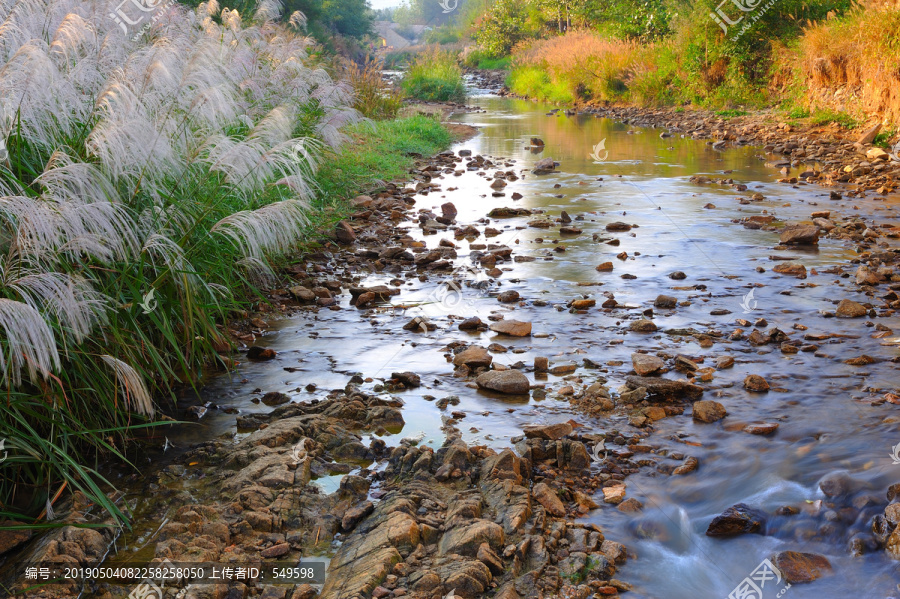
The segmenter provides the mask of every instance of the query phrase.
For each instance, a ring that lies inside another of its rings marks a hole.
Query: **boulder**
[[[741,503],[728,508],[721,514],[713,519],[706,530],[706,536],[733,536],[752,533],[763,535],[766,522],[765,514],[745,504]]]
[[[663,360],[656,356],[645,354],[636,353],[631,356],[633,366],[636,373],[640,376],[645,376],[658,373],[665,368],[665,364]]]
[[[819,554],[786,551],[775,554],[774,564],[782,573],[786,581],[791,584],[811,582],[823,576],[831,573],[832,569],[831,565],[827,558]]]
[[[481,388],[505,394],[528,394],[530,386],[528,378],[523,374],[516,370],[507,370],[505,371],[492,371],[486,372],[477,377],[476,384]]]
[[[862,304],[848,299],[844,299],[839,302],[836,311],[836,316],[839,318],[859,318],[867,315],[868,311]]]
[[[532,323],[513,320],[501,320],[501,321],[491,324],[489,329],[496,333],[519,337],[530,336],[532,331]]]
[[[693,419],[707,423],[715,422],[722,419],[727,415],[727,411],[721,403],[710,400],[704,400],[693,403]]]
[[[454,357],[453,362],[454,366],[459,366],[464,365],[472,369],[480,367],[487,367],[491,365],[493,358],[485,348],[478,346],[473,346],[461,352]]]
[[[557,517],[564,517],[566,514],[565,506],[554,491],[549,486],[544,483],[537,483],[532,490],[534,497],[546,510],[550,515]]]
[[[788,245],[817,245],[819,238],[819,228],[814,225],[808,225],[799,224],[787,226],[782,232],[780,238],[781,244]]]

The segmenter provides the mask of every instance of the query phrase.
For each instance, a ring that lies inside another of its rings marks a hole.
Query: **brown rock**
[[[645,376],[658,373],[665,368],[665,363],[661,358],[651,355],[638,353],[634,353],[631,358],[635,372],[640,376]]]
[[[721,403],[710,400],[704,400],[693,403],[693,419],[698,420],[702,422],[709,423],[715,422],[722,419],[727,415],[727,411]]]
[[[756,435],[766,435],[775,432],[780,425],[777,423],[760,423],[758,424],[749,424],[744,427],[742,431]]]
[[[573,428],[571,424],[567,422],[544,425],[529,425],[522,428],[527,439],[531,438],[549,440],[556,440],[567,436],[573,432]]]
[[[792,584],[812,582],[824,575],[830,574],[832,570],[830,562],[822,555],[789,551],[776,553],[774,560],[774,564],[782,573],[786,581]]]
[[[529,392],[530,384],[527,377],[517,370],[507,370],[505,371],[492,371],[486,372],[477,377],[476,383],[480,388],[494,391],[506,394],[526,394]]]
[[[566,515],[565,507],[555,492],[547,485],[543,483],[537,483],[532,490],[534,497],[546,510],[551,516],[562,517]]]
[[[614,267],[613,263],[608,261],[600,264],[594,269],[600,272],[611,272]]]
[[[491,324],[489,329],[497,333],[519,337],[530,336],[532,331],[532,323],[513,320],[501,320],[501,321]]]
[[[768,383],[762,376],[756,375],[748,375],[744,381],[744,388],[750,391],[759,392],[767,392],[770,388]]]
[[[836,311],[836,316],[839,318],[856,318],[866,316],[868,311],[862,304],[848,299],[844,299],[839,302]]]
[[[287,543],[281,543],[265,549],[260,552],[260,556],[264,558],[271,558],[278,557],[282,556],[286,554],[290,551],[290,545]]]
[[[657,331],[658,329],[657,325],[651,321],[647,319],[641,319],[631,323],[629,326],[629,330],[636,332],[649,333]]]
[[[813,225],[788,225],[782,232],[780,238],[780,242],[785,245],[814,245],[818,244],[819,234],[819,228]]]
[[[478,346],[473,346],[456,355],[453,360],[454,366],[466,365],[471,369],[482,367],[489,367],[494,359],[486,349]]]
[[[774,267],[773,271],[779,274],[802,277],[807,276],[807,270],[805,266],[799,262],[789,261],[780,263]]]
[[[502,547],[504,543],[504,536],[503,529],[498,525],[487,520],[477,519],[467,524],[455,528],[445,533],[438,545],[438,551],[440,555],[456,554],[474,556],[482,543],[486,543],[491,547]]]

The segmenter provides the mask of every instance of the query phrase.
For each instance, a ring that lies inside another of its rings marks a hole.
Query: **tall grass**
[[[345,62],[344,69],[346,79],[353,87],[355,91],[355,98],[353,107],[366,117],[379,120],[384,119],[394,118],[402,106],[402,94],[384,79],[382,72],[384,68],[383,60],[367,57],[365,63],[361,64],[350,61]]]
[[[841,19],[833,19],[813,25],[804,32],[798,46],[800,79],[803,83],[806,103],[836,110],[851,112],[859,117],[876,112],[889,121],[900,122],[900,1],[868,1]],[[796,63],[788,55],[783,67],[791,73]]]
[[[406,96],[411,98],[428,101],[457,102],[465,102],[466,92],[462,71],[453,54],[442,50],[437,47],[433,48],[416,56],[403,78],[401,85]]]
[[[122,516],[106,497],[89,456],[119,454],[136,430],[153,422],[155,396],[194,381],[228,343],[220,331],[222,320],[239,305],[244,291],[272,280],[272,259],[291,250],[303,231],[309,201],[316,195],[315,175],[322,153],[343,143],[342,126],[360,119],[349,84],[335,81],[306,54],[311,41],[272,21],[280,16],[277,1],[265,0],[251,17],[207,1],[191,12],[177,5],[161,10],[150,27],[133,38],[108,17],[110,6],[105,0],[0,0],[0,138],[4,143],[0,173],[0,367],[4,397],[0,404],[0,435],[9,457],[0,464],[0,518],[33,519],[64,488],[81,490],[115,515]]]

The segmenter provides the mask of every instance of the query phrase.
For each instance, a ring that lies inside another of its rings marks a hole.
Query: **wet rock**
[[[505,394],[528,394],[530,385],[528,378],[523,374],[516,370],[507,370],[505,371],[492,371],[486,372],[477,377],[476,383],[480,388],[494,391]]]
[[[676,271],[668,275],[670,279],[677,280],[682,280],[686,279],[686,275],[684,272],[680,271]]]
[[[747,424],[742,430],[750,434],[759,435],[767,435],[773,433],[778,429],[779,425],[778,423],[761,423],[757,424]]]
[[[632,225],[622,222],[613,222],[606,225],[606,230],[612,232],[626,232],[632,230]]]
[[[634,353],[631,358],[634,371],[640,376],[646,376],[660,372],[665,369],[665,364],[663,360],[656,356],[646,354]]]
[[[756,375],[748,375],[745,379],[743,384],[745,389],[755,392],[767,392],[770,388],[769,384],[762,376]]]
[[[344,532],[352,531],[361,520],[366,517],[374,511],[374,506],[372,502],[367,500],[362,503],[352,507],[345,512],[341,520],[341,527]]]
[[[720,370],[730,368],[734,365],[735,361],[732,356],[721,356],[716,359],[716,368]]]
[[[252,345],[247,352],[247,358],[251,360],[264,361],[271,360],[275,358],[277,354],[274,350]]]
[[[446,219],[451,220],[451,221],[455,219],[458,213],[457,209],[452,202],[448,202],[441,205],[442,216]]]
[[[677,298],[671,296],[663,295],[659,295],[654,302],[654,307],[661,309],[674,309],[677,305]]]
[[[635,390],[643,387],[650,396],[660,396],[664,398],[674,399],[686,397],[693,398],[699,397],[703,392],[703,388],[681,380],[673,380],[654,377],[626,376],[626,383],[629,388]]]
[[[391,378],[398,381],[408,388],[420,387],[421,383],[421,379],[420,376],[412,372],[405,371],[407,372],[398,372],[392,373]]]
[[[626,493],[626,487],[624,483],[616,485],[602,488],[602,490],[604,497],[604,502],[609,504],[618,505],[624,501]]]
[[[696,457],[688,456],[681,465],[673,470],[672,475],[685,475],[690,473],[696,471],[699,466],[699,461]]]
[[[890,558],[894,560],[900,560],[900,526],[897,526],[885,542],[885,551]]]
[[[260,556],[264,558],[273,558],[280,557],[286,554],[290,551],[290,545],[287,543],[279,543],[263,550],[260,552]]]
[[[566,515],[565,507],[557,495],[549,486],[544,483],[537,483],[532,490],[534,497],[547,511],[551,516],[562,517]]]
[[[599,272],[611,272],[614,268],[614,264],[610,261],[605,262],[600,264],[601,265],[596,266],[595,270]]]
[[[706,530],[706,536],[733,536],[752,533],[757,534],[765,534],[766,517],[764,513],[745,504],[741,503],[728,508],[721,514],[713,519]]]
[[[775,266],[772,270],[777,273],[790,276],[805,277],[807,274],[807,270],[805,266],[799,262],[789,261],[787,262],[783,262]]]
[[[487,566],[493,575],[501,575],[505,570],[503,562],[499,556],[493,551],[488,543],[483,543],[479,546],[476,557],[479,561]]]
[[[646,319],[641,319],[631,323],[629,326],[629,330],[636,332],[647,333],[656,332],[658,329],[657,325],[651,321]]]
[[[571,363],[563,364],[555,365],[550,368],[548,372],[556,376],[561,376],[575,372],[577,369],[577,364]]]
[[[520,296],[518,292],[514,290],[509,290],[498,294],[497,298],[499,302],[504,303],[511,303],[519,301]]]
[[[534,166],[533,173],[538,175],[547,174],[554,172],[559,163],[554,161],[552,158],[544,158],[536,162]]]
[[[634,498],[628,498],[618,505],[617,508],[619,510],[628,513],[637,513],[641,511],[644,505],[638,500]]]
[[[352,226],[345,221],[340,221],[337,225],[335,231],[335,236],[338,242],[342,244],[347,245],[354,243],[356,240],[356,234]]]
[[[855,486],[850,476],[846,472],[841,471],[837,472],[832,472],[826,475],[820,480],[818,485],[826,497],[838,497],[847,495],[852,492]]]
[[[475,316],[467,319],[461,322],[457,327],[461,330],[477,330],[484,325],[479,317]]]
[[[596,306],[596,300],[590,299],[579,299],[571,302],[571,307],[577,310],[584,310]]]
[[[848,299],[844,299],[839,302],[835,313],[838,318],[859,318],[867,315],[868,311],[862,304]]]
[[[262,403],[268,406],[276,406],[284,404],[290,402],[290,397],[283,393],[273,391],[265,394],[261,399]]]
[[[709,423],[715,422],[724,418],[727,414],[725,407],[720,403],[710,400],[704,400],[693,403],[693,419],[698,420],[702,422]]]
[[[569,435],[573,432],[573,428],[571,424],[567,422],[544,425],[529,425],[522,428],[526,438],[534,439],[555,440],[560,439]]]
[[[473,370],[480,367],[489,367],[494,359],[486,349],[478,346],[473,346],[456,355],[453,360],[454,366],[465,365]]]
[[[792,584],[805,583],[811,582],[823,576],[831,573],[832,569],[831,565],[827,558],[818,554],[787,551],[777,553],[774,558],[774,564],[782,573],[786,581]]]
[[[437,568],[438,575],[444,582],[444,588],[452,591],[458,597],[462,599],[479,599],[485,596],[485,591],[489,589],[492,578],[489,568],[479,560],[452,559]]]
[[[311,290],[302,286],[294,286],[289,289],[290,294],[298,301],[305,303],[313,302],[317,299],[315,293]]]
[[[819,227],[812,225],[788,225],[782,232],[780,238],[781,245],[814,245],[818,244],[819,236]]]
[[[417,316],[413,318],[403,326],[404,330],[416,332],[427,332],[437,330],[437,325],[425,318]]]
[[[532,323],[513,320],[502,320],[490,325],[490,330],[500,334],[518,337],[523,337],[531,335],[532,329]]]

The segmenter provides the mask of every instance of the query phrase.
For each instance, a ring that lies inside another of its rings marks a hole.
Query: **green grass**
[[[735,109],[727,109],[723,110],[716,111],[716,115],[729,118],[745,116],[749,113],[747,111]]]
[[[424,101],[455,102],[460,103],[466,100],[466,90],[463,78],[462,70],[451,53],[435,50],[419,55],[412,64],[401,82],[401,88],[407,97]]]
[[[853,129],[857,127],[859,123],[855,118],[845,112],[841,112],[825,109],[820,109],[811,114],[811,124],[817,126],[835,123],[847,129]]]
[[[810,117],[810,112],[808,109],[800,107],[796,107],[787,112],[787,117],[793,119],[799,119],[806,118]]]
[[[536,67],[526,66],[513,69],[507,78],[506,83],[512,92],[518,95],[538,99],[557,104],[565,104],[572,103],[575,97],[567,83],[562,81],[553,81],[546,71]]]
[[[891,128],[876,135],[873,141],[874,145],[888,150],[893,148],[891,141],[897,136],[898,131],[896,128]]]
[[[437,119],[420,115],[389,121],[380,121],[371,125],[363,124],[355,126],[348,131],[352,141],[345,145],[342,152],[326,159],[316,176],[316,181],[321,190],[320,198],[317,202],[317,208],[340,207],[341,201],[369,191],[381,181],[388,181],[404,177],[415,159],[415,155],[430,156],[448,147],[452,140],[450,133]]]

